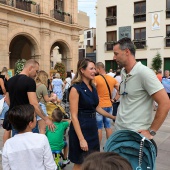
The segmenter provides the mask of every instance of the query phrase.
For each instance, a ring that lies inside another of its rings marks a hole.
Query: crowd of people
[[[107,75],[103,62],[96,63],[88,58],[78,61],[75,75],[72,70],[66,73],[66,79],[62,80],[59,73],[52,74],[52,80],[48,79],[48,74],[43,70],[39,71],[39,63],[32,59],[27,61],[21,73],[9,79],[6,67],[2,70],[0,78],[0,99],[5,98],[4,106],[0,118],[4,119],[3,128],[5,129],[3,138],[4,144],[2,155],[2,165],[4,170],[16,169],[49,170],[56,170],[57,166],[52,155],[52,154],[63,150],[63,164],[74,163],[73,170],[99,170],[97,169],[106,170],[112,169],[117,170],[132,170],[131,164],[126,159],[115,153],[100,152],[100,145],[102,138],[102,132],[103,124],[106,131],[106,139],[113,133],[111,127],[111,119],[114,123],[115,131],[122,130],[133,130],[143,135],[152,141],[154,136],[164,121],[170,108],[169,102],[170,90],[170,78],[169,71],[165,70],[165,76],[162,77],[160,71],[157,77],[153,71],[135,60],[135,48],[133,42],[128,38],[123,38],[114,44],[113,48],[114,58],[120,68],[114,74],[111,70]],[[51,102],[55,104],[62,102],[66,90],[68,95],[69,109],[71,116],[71,120],[63,119],[63,112],[58,106],[53,110],[51,115],[48,115],[46,106],[47,102]],[[152,112],[154,100],[157,104],[157,109],[154,118]],[[65,140],[64,135],[67,128],[69,128],[69,137],[68,142]],[[13,136],[11,139],[11,131]]]

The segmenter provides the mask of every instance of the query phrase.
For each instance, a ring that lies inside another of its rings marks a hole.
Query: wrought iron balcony
[[[134,16],[134,22],[137,22],[146,21],[146,11],[142,11],[144,12],[135,13]]]
[[[72,24],[72,16],[68,13],[63,12],[56,10],[51,10],[51,17],[55,18],[57,20]]]
[[[145,49],[146,47],[146,39],[135,39],[133,40],[135,47],[136,45],[136,49]]]
[[[14,7],[22,10],[34,13],[39,14],[39,5],[36,4],[36,2],[29,0],[0,0],[0,3]]]
[[[166,11],[166,18],[170,18],[170,8],[167,8]]]
[[[166,36],[168,37],[165,37],[165,47],[170,47],[170,36]]]
[[[113,17],[107,17],[106,20],[106,25],[109,26],[113,25],[117,25],[117,17],[115,16],[111,16]]]
[[[14,6],[14,1],[12,0],[0,0],[0,3],[3,4],[7,5]]]
[[[31,3],[29,3],[25,1],[20,1],[16,0],[16,8],[21,9],[26,11],[31,12]]]

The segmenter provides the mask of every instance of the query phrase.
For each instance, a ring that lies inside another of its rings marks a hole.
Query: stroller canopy
[[[146,138],[142,135],[134,131],[126,130],[120,130],[115,132],[109,137],[109,138],[106,143],[104,149],[105,152],[112,152],[112,151],[117,153],[128,160],[131,164],[133,168],[133,170],[155,170],[156,151],[156,147],[150,140]]]

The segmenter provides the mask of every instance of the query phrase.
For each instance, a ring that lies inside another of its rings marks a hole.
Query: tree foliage
[[[62,80],[65,80],[66,76],[66,70],[64,64],[62,63],[57,62],[55,65],[54,69],[57,70],[58,74],[59,73]]]
[[[26,60],[24,59],[18,59],[16,63],[15,64],[15,68],[14,69],[15,75],[17,75],[23,70]]]
[[[152,69],[158,71],[160,68],[161,70],[162,63],[162,59],[160,53],[158,52],[154,58],[152,60]]]

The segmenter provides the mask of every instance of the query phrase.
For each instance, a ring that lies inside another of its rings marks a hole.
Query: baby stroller
[[[156,169],[155,164],[157,149],[156,144],[151,142],[150,140],[146,138],[142,135],[136,132],[128,130],[121,130],[114,132],[109,138],[106,143],[104,149],[104,151],[108,152],[112,152],[112,151],[117,153],[121,156],[127,159],[131,164],[133,168],[133,170],[154,170]]]
[[[62,112],[64,116],[64,119],[69,119],[70,118],[69,114],[65,111],[65,107],[62,106],[64,105],[57,104],[52,102],[48,102],[46,105],[48,115],[51,117],[52,113],[55,108],[60,108],[60,109]]]
[[[62,118],[67,119],[69,119],[69,117],[62,106],[60,104],[56,104],[52,102],[48,102],[46,106],[48,115],[51,117],[52,113],[55,108],[59,108],[62,112],[64,117]],[[56,170],[60,170],[63,169],[66,165],[67,164],[63,164],[62,160],[64,159],[64,155],[63,155],[62,151],[52,151],[54,158],[55,161],[58,169]],[[66,142],[66,138],[64,134],[64,139]],[[66,130],[65,133],[66,135]]]
[[[65,90],[63,94],[63,98],[61,104],[61,105],[65,110],[66,114],[70,119],[70,115],[69,104],[69,93],[70,87],[69,89],[65,89]]]

